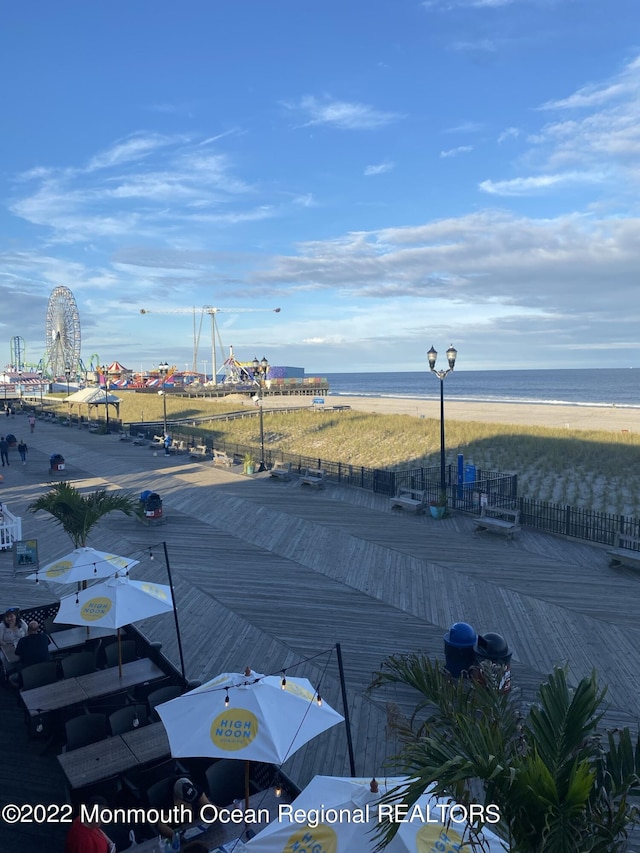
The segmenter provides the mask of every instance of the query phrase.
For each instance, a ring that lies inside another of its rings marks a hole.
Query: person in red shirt
[[[79,814],[71,824],[65,843],[65,853],[115,853],[116,847],[101,828],[100,822],[83,822]],[[94,797],[86,803],[88,810],[97,805],[101,809],[107,806],[106,800],[102,797]]]

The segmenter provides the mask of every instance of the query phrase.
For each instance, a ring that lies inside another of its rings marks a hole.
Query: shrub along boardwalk
[[[81,489],[124,488],[136,494],[149,488],[162,494],[167,525],[152,529],[118,513],[101,521],[89,544],[141,560],[131,575],[166,582],[162,542],[166,541],[175,583],[187,677],[204,681],[222,671],[242,671],[247,664],[257,671],[307,675],[332,705],[342,711],[336,655],[323,653],[339,642],[343,653],[357,775],[381,775],[396,745],[387,730],[387,702],[409,711],[414,697],[405,690],[366,693],[373,673],[387,655],[416,650],[443,657],[443,634],[454,621],[469,621],[479,632],[496,631],[504,635],[513,651],[513,683],[529,700],[538,681],[556,664],[567,664],[573,682],[595,668],[608,691],[607,724],[636,724],[640,691],[639,630],[629,602],[637,599],[640,575],[629,569],[610,569],[605,549],[523,530],[515,540],[473,532],[472,520],[456,513],[443,521],[391,511],[387,497],[328,484],[322,492],[301,487],[295,474],[289,482],[273,480],[267,473],[244,478],[240,468],[224,469],[181,455],[167,457],[116,439],[38,422],[26,466],[12,465],[5,475],[0,498],[23,519],[23,536],[37,538],[42,563],[72,550],[69,540],[46,516],[26,514],[26,505],[50,486],[47,456],[58,451],[67,459],[66,476]],[[345,732],[341,725],[314,740],[285,763],[285,769],[301,787],[316,774],[350,775]],[[1,606],[51,601],[69,588],[37,585],[12,576],[10,554],[0,556],[3,591]],[[162,641],[164,652],[177,666],[179,662],[173,617],[166,615],[137,624],[151,639]],[[292,670],[296,662],[314,658]]]

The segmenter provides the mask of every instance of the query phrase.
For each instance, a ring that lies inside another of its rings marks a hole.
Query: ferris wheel
[[[46,322],[46,365],[50,373],[54,378],[63,376],[68,367],[75,376],[80,359],[81,335],[79,313],[75,299],[70,289],[65,286],[58,286],[51,293],[47,307]]]

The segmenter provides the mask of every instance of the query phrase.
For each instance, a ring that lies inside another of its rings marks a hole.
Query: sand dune
[[[524,425],[544,426],[574,430],[604,430],[616,432],[640,432],[640,409],[633,409],[614,407],[497,403],[486,403],[447,401],[445,396],[445,419]],[[440,419],[440,402],[404,398],[329,396],[325,399],[325,406],[338,405],[349,405],[352,409],[369,412],[405,414]],[[294,397],[269,397],[265,398],[265,408],[284,406],[298,406],[306,404],[306,398]]]

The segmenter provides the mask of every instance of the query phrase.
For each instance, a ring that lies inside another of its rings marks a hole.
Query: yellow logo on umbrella
[[[325,824],[319,824],[317,827],[313,828],[307,826],[296,831],[288,840],[287,844],[284,848],[283,853],[337,853],[338,846],[336,833],[331,827]]]
[[[87,601],[82,607],[80,613],[81,618],[87,621],[95,621],[107,615],[112,606],[112,601],[106,597],[97,597]]]
[[[310,702],[315,698],[315,693],[310,691],[302,685],[288,680],[285,686],[286,691],[303,699]]]
[[[47,577],[51,578],[55,578],[67,572],[72,568],[72,562],[63,560],[55,563],[50,566],[45,573]]]
[[[250,744],[258,733],[258,721],[256,717],[251,711],[240,708],[232,708],[221,713],[213,720],[210,730],[210,736],[214,745],[226,751],[240,751]]]
[[[458,853],[463,842],[463,838],[458,833],[451,829],[433,825],[424,825],[418,832],[416,838],[416,847],[417,853]]]
[[[169,600],[165,590],[151,583],[142,583],[141,588],[144,592],[149,594],[159,599],[164,600]]]

